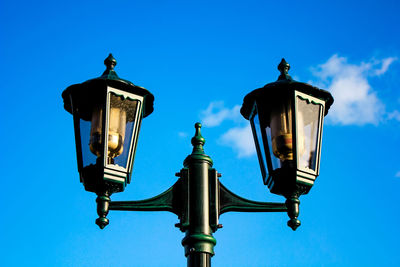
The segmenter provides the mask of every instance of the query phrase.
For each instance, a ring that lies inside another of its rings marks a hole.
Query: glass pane
[[[132,100],[118,96],[114,93],[110,93],[109,123],[108,132],[108,143],[107,141],[108,149],[108,163],[120,166],[126,169],[128,161],[131,144],[132,136],[135,126],[137,114],[137,109],[139,104],[139,100]]]
[[[291,101],[289,100],[288,102],[279,104],[272,108],[270,120],[270,129],[266,129],[269,141],[272,141],[272,148],[273,154],[271,156],[275,162],[276,167],[278,165],[276,160],[279,159],[279,167],[284,161],[293,161],[293,153],[292,130],[292,110]]]
[[[258,113],[251,118],[251,125],[253,129],[253,133],[256,145],[257,152],[259,159],[260,166],[263,178],[266,178],[268,175],[267,164],[265,152],[264,148],[264,144],[262,136],[260,123]]]
[[[91,125],[91,121],[87,121],[82,119],[80,119],[80,130],[82,155],[83,167],[84,167],[88,166],[92,164],[95,165],[97,157],[96,153],[93,152],[91,144]],[[101,135],[101,131],[100,129],[100,133]]]
[[[98,107],[94,107],[92,111],[91,117],[90,138],[90,151],[99,158],[103,153],[103,134],[102,130],[103,126],[102,127],[103,115],[103,108]]]
[[[297,121],[297,132],[298,130],[297,142],[298,160],[299,168],[311,169],[311,170],[315,171],[317,166],[318,148],[318,138],[320,129],[319,120],[321,115],[322,105],[320,104],[316,104],[299,96],[298,95],[296,99],[297,111],[296,117]]]
[[[275,170],[281,167],[281,162],[279,158],[274,155],[273,150],[270,149],[269,154],[270,152],[271,161],[273,170]],[[268,125],[266,128],[267,142],[270,144],[272,144],[272,138],[271,129]]]

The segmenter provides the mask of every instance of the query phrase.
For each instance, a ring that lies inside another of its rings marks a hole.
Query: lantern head
[[[87,191],[110,194],[123,191],[126,185],[130,180],[138,136],[142,119],[152,113],[154,97],[149,91],[130,82],[119,78],[114,70],[116,61],[110,53],[104,62],[107,68],[102,76],[82,83],[69,86],[62,94],[65,110],[73,114],[74,122],[78,169],[81,181]]]
[[[264,183],[268,186],[271,192],[288,198],[308,193],[319,173],[323,120],[333,102],[333,98],[329,92],[317,88],[305,83],[294,81],[288,73],[290,66],[283,58],[278,67],[281,73],[277,81],[255,90],[245,96],[241,110],[241,114],[250,121]]]

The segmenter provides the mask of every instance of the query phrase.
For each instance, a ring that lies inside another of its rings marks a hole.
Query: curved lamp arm
[[[178,180],[174,185],[164,192],[154,197],[142,200],[134,201],[111,201],[109,205],[109,210],[134,211],[168,211],[173,213],[179,216],[180,210],[179,202],[180,195],[178,187],[180,187],[180,181]]]
[[[181,194],[180,192],[181,182],[179,179],[174,185],[164,192],[154,197],[147,199],[135,201],[111,201],[108,192],[99,194],[96,200],[97,204],[97,212],[100,218],[96,219],[96,224],[102,229],[109,224],[109,220],[105,217],[107,217],[109,210],[115,210],[138,211],[168,211],[180,216],[182,208],[180,204],[181,202]]]
[[[281,203],[261,202],[249,200],[239,196],[235,194],[230,191],[221,183],[219,183],[220,210],[218,214],[222,214],[228,212],[286,212],[287,210],[285,203]]]

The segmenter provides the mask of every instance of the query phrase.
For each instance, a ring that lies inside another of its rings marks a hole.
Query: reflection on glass
[[[93,154],[97,156],[101,156],[102,152],[102,125],[103,109],[99,107],[96,107],[93,109],[91,122],[90,139],[90,150]]]
[[[296,104],[298,113],[297,120],[298,135],[297,140],[298,152],[298,163],[300,168],[310,169],[315,171],[317,165],[318,139],[318,135],[320,128],[319,122],[320,114],[322,109],[322,105],[311,102],[298,96],[297,96],[296,100]]]
[[[253,128],[253,134],[255,131],[256,135],[256,141],[258,144],[256,143],[256,147],[258,146],[260,150],[261,151],[257,151],[260,163],[260,166],[263,177],[265,177],[268,175],[267,172],[267,165],[265,151],[265,145],[262,137],[261,128],[258,112],[253,117],[251,121],[251,124]]]
[[[275,155],[273,151],[274,150],[271,150],[269,151],[272,165],[272,167],[274,170],[280,168],[281,166],[281,160],[277,157]],[[268,145],[272,143],[272,138],[271,129],[268,125],[265,129],[266,131]]]
[[[96,157],[91,151],[90,143],[91,135],[90,136],[91,128],[91,122],[86,120],[80,119],[79,124],[80,122],[80,135],[81,139],[82,159],[82,167],[84,167],[88,166],[92,164],[96,164],[97,155]]]
[[[128,121],[126,124],[126,131],[123,147],[124,148],[121,154],[117,156],[112,160],[114,160],[114,164],[117,165],[121,166],[125,168],[127,167],[127,163],[128,159],[130,145],[132,137],[133,132],[133,128],[135,124],[135,121]]]
[[[109,118],[108,141],[108,157],[114,158],[121,154],[123,150],[123,144],[125,136],[126,116],[126,111],[122,109],[114,107],[111,107],[110,110]]]

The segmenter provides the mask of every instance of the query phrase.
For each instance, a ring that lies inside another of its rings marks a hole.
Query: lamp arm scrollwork
[[[221,183],[219,183],[220,205],[220,214],[228,212],[286,212],[287,210],[285,203],[260,202],[258,201],[249,200],[245,198],[239,196],[230,191]]]
[[[178,180],[175,184],[168,189],[162,193],[154,197],[142,200],[132,201],[111,201],[109,205],[109,210],[132,211],[168,211],[173,213],[179,216],[180,212],[179,197],[180,195],[178,187],[180,187],[180,181]]]

